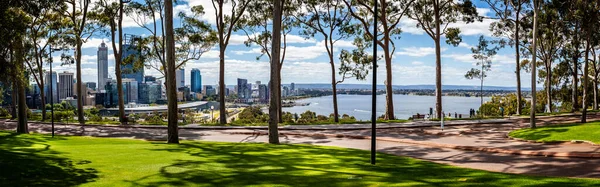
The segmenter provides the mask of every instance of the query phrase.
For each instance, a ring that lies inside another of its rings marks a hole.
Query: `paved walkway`
[[[569,158],[557,157],[546,157],[504,154],[464,150],[387,141],[378,141],[377,147],[378,151],[403,156],[408,156],[420,159],[463,167],[499,172],[539,175],[575,177],[587,177],[600,178],[600,159]],[[56,125],[57,134],[94,136],[101,137],[113,137],[155,140],[166,140],[166,129],[160,128],[127,128],[103,126]],[[261,130],[240,129],[236,130],[214,130],[180,129],[180,138],[186,140],[199,140],[233,142],[267,142],[267,137],[261,134]],[[321,136],[307,136],[285,135],[288,131],[283,130],[281,138],[282,143],[297,143],[323,145],[370,150],[370,140],[362,139],[353,139],[341,137]],[[458,141],[451,138],[463,137],[447,132],[455,132],[461,129],[473,129],[471,135],[465,136],[471,140],[481,136],[489,130],[483,130],[491,127],[493,132],[508,128],[516,128],[509,125],[491,125],[487,127],[483,124],[476,127],[466,125],[453,127],[444,131],[449,134],[435,135],[428,137],[417,137],[416,133],[405,137],[426,141]],[[403,130],[410,130],[403,128],[399,129],[381,129],[377,131],[384,137],[399,137],[403,134]],[[43,124],[30,124],[29,127],[31,132],[50,133],[50,126]],[[12,130],[16,128],[16,123],[0,121],[0,129],[8,129]],[[363,129],[353,131],[336,131],[336,133],[367,133]],[[513,143],[509,140],[503,139],[498,141],[498,145],[508,142]],[[435,127],[422,131],[430,131],[435,132]],[[523,148],[527,148],[528,143],[523,143]],[[527,124],[516,124],[512,126],[521,126]],[[569,118],[562,121],[573,120]],[[492,144],[490,140],[487,144]],[[291,131],[297,133],[300,131]]]

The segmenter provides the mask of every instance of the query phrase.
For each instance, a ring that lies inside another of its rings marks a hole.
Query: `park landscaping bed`
[[[369,152],[360,150],[308,145],[274,145],[258,143],[223,143],[199,141],[183,141],[180,145],[139,140],[67,136],[58,136],[52,139],[49,135],[35,134],[18,134],[0,130],[0,186],[166,186],[357,186],[540,186],[600,186],[600,180],[546,177],[508,174],[461,168],[386,154],[378,154],[378,163],[374,166],[369,164]]]
[[[526,140],[530,140],[540,142],[559,142],[582,141],[587,141],[592,142],[595,144],[600,144],[600,122],[592,122],[583,124],[577,123],[573,124],[557,125],[553,125],[540,127],[532,129],[533,128],[526,128],[513,131],[509,133],[510,137]]]

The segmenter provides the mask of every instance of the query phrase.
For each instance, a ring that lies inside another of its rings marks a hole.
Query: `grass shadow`
[[[91,163],[86,160],[75,162],[67,158],[61,157],[59,152],[53,151],[47,141],[62,141],[62,137],[53,138],[28,135],[19,135],[15,133],[10,133],[0,132],[0,186],[74,186],[94,181],[98,177],[96,169],[90,168],[81,169],[76,166]]]

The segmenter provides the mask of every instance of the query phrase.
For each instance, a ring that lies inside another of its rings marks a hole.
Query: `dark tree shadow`
[[[52,150],[50,145],[45,143],[47,141],[61,141],[61,137],[56,137],[52,140],[44,137],[25,135],[20,135],[13,133],[6,133],[0,132],[0,186],[6,187],[17,186],[75,186],[93,181],[98,178],[97,171],[92,168],[81,169],[75,166],[91,163],[86,160],[75,162],[66,158],[60,157],[60,153]],[[31,148],[34,144],[39,145],[43,145],[44,147]]]

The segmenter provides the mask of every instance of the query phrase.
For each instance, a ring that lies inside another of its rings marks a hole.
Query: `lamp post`
[[[376,100],[377,82],[376,84],[377,76],[377,30],[378,0],[374,0],[374,15],[373,20],[374,18],[373,35],[373,70],[372,93],[372,106],[371,123],[372,127],[371,138],[371,164],[375,166],[376,160],[376,123],[377,119],[376,112]]]
[[[210,107],[211,111],[211,122],[214,122],[214,117],[213,113],[214,109],[214,106],[212,106]]]
[[[49,54],[50,58],[49,60],[50,68],[50,82],[49,80],[50,88],[50,94],[51,112],[51,118],[52,132],[52,136],[53,138],[55,133],[54,126],[54,106],[53,97],[54,99],[53,90],[53,78],[52,67],[53,61],[52,56],[52,52],[60,49],[55,49],[50,45],[49,44],[49,48],[50,52]]]

